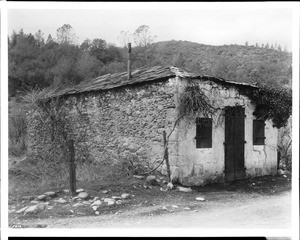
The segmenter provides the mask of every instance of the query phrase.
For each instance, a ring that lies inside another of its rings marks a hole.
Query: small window
[[[210,118],[197,118],[196,121],[196,138],[195,136],[196,142],[196,148],[211,148],[212,146],[212,119]]]
[[[264,145],[265,143],[265,122],[262,120],[253,120],[253,145]]]

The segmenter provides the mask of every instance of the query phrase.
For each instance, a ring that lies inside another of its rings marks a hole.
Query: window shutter
[[[265,122],[262,120],[253,120],[253,145],[264,145],[265,143]]]
[[[212,119],[210,118],[197,118],[196,121],[196,148],[211,148],[212,146]]]

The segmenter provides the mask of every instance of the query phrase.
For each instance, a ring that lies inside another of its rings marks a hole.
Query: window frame
[[[196,148],[212,148],[212,118],[196,118],[195,122],[196,124],[196,137],[195,135],[196,143]]]
[[[265,145],[265,138],[266,140],[265,133],[265,125],[266,125],[264,120],[258,119],[253,119],[253,145],[257,146],[258,145]]]

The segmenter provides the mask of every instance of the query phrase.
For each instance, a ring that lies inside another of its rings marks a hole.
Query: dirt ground
[[[81,183],[78,187],[86,190],[90,195],[90,200],[96,196],[100,198],[104,197],[119,196],[123,193],[128,193],[135,196],[127,200],[120,205],[107,206],[103,205],[99,207],[99,215],[96,215],[90,205],[75,208],[71,196],[63,191],[67,186],[40,188],[26,192],[16,177],[10,183],[9,206],[9,226],[13,228],[26,227],[71,228],[95,228],[102,227],[106,228],[115,227],[152,227],[156,228],[163,227],[238,228],[289,228],[291,224],[291,175],[282,176],[267,176],[244,180],[207,185],[203,187],[192,187],[193,191],[187,193],[176,190],[166,190],[166,184],[160,183],[155,186],[146,184],[145,180],[133,178],[107,185],[96,183]],[[49,190],[57,192],[57,198],[61,197],[69,201],[64,204],[57,204],[52,202],[48,205],[54,208],[33,214],[17,214],[15,211],[25,206],[31,205],[30,201],[37,195]],[[197,201],[196,197],[202,197],[206,201]],[[107,194],[102,192],[108,190]]]

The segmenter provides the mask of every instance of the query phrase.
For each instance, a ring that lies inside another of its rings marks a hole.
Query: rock
[[[50,197],[54,197],[56,194],[56,192],[50,191],[48,192],[47,192],[44,194]]]
[[[278,169],[278,175],[283,175],[284,173],[284,171],[282,169]]]
[[[162,181],[162,184],[166,184],[167,182],[164,178]]]
[[[47,197],[47,195],[46,195],[42,194],[44,195],[40,195],[36,198],[39,200],[45,200]]]
[[[97,211],[98,207],[99,206],[92,206],[93,210],[96,211]]]
[[[115,200],[118,200],[123,199],[121,197],[117,196],[112,196],[111,198]]]
[[[53,209],[54,207],[53,206],[49,206],[48,209],[49,210]]]
[[[25,213],[26,214],[31,213],[29,214],[34,213],[38,212],[38,205],[34,205],[29,207],[25,210],[24,214]]]
[[[38,204],[39,202],[40,201],[32,200],[31,203],[34,204]]]
[[[104,190],[103,192],[102,190],[102,193],[107,194],[108,192],[108,190]]]
[[[182,209],[186,210],[190,210],[190,208],[189,207],[185,207]]]
[[[45,204],[41,203],[37,204],[37,211],[42,211],[46,209],[47,208]]]
[[[115,204],[115,200],[110,198],[105,198],[104,201],[108,206],[114,205]]]
[[[82,203],[77,203],[72,206],[74,207],[80,207],[85,205]]]
[[[68,193],[71,192],[67,189],[64,189],[63,191],[64,193]]]
[[[173,208],[178,208],[178,206],[176,205],[172,205]]]
[[[27,206],[25,207],[24,207],[20,209],[17,211],[15,212],[18,214],[22,213],[29,207]]]
[[[288,176],[284,174],[285,175],[281,175],[285,178]]]
[[[116,204],[115,203],[115,201],[108,201],[107,204],[109,206]]]
[[[86,192],[80,192],[78,196],[79,198],[84,199],[88,198],[89,194]]]
[[[97,200],[91,204],[93,205],[91,206],[99,206],[103,203],[99,200]]]
[[[190,192],[193,190],[191,188],[181,187],[179,187],[178,190],[182,192]]]
[[[118,205],[122,204],[124,202],[121,200],[117,200],[116,203]]]
[[[127,193],[123,193],[121,196],[122,199],[127,199],[131,198],[131,195]]]
[[[66,199],[61,198],[57,200],[54,200],[54,202],[63,204],[68,202],[65,200]]]
[[[154,175],[150,175],[146,178],[146,182],[149,184],[153,185],[157,184],[157,181],[155,176]]]
[[[204,201],[206,200],[202,197],[197,197],[196,200],[199,201]]]
[[[100,199],[98,196],[96,197],[93,198],[95,199],[91,200],[94,202]]]
[[[141,180],[144,179],[144,176],[137,175],[133,175],[134,178],[141,179]]]
[[[80,193],[84,191],[84,189],[78,189],[77,188],[76,193]]]
[[[167,189],[171,190],[174,189],[174,184],[173,186],[172,182],[169,182],[167,185]]]
[[[95,214],[98,215],[100,214],[99,211],[95,211]]]

